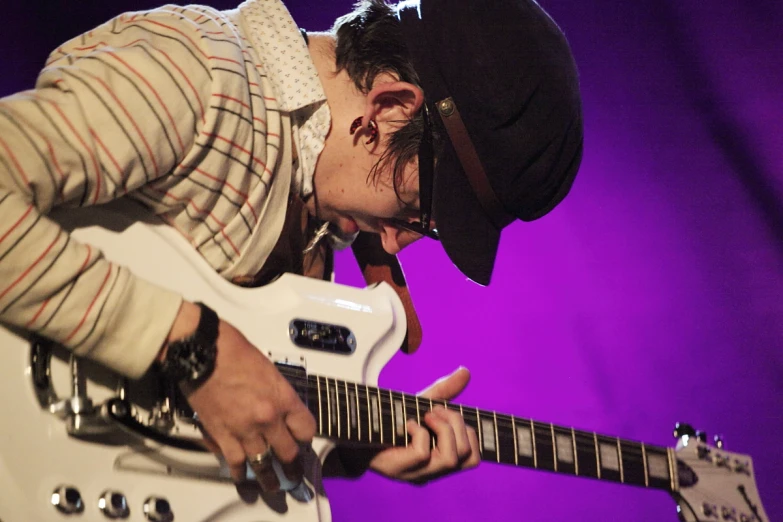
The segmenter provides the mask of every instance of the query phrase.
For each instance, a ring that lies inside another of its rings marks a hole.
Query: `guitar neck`
[[[437,406],[459,412],[467,424],[477,431],[482,461],[512,465],[674,492],[677,464],[673,452],[668,448],[618,438],[456,404],[446,401],[437,401],[407,394],[319,376],[288,376],[306,402],[317,423],[319,436],[344,441],[385,446],[406,446],[411,442],[405,426],[410,419],[421,425],[425,414]]]

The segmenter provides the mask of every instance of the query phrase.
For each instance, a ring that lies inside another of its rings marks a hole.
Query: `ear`
[[[407,121],[413,118],[424,102],[424,95],[420,88],[410,83],[396,80],[389,76],[385,76],[375,81],[373,89],[367,94],[365,102],[365,112],[363,116],[363,123],[365,127],[372,118],[378,123],[398,121]]]

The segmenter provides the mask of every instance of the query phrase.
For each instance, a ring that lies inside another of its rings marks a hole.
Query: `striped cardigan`
[[[0,100],[0,321],[42,334],[129,377],[138,377],[149,367],[168,332],[182,301],[180,296],[134,277],[127,269],[107,261],[95,248],[77,242],[44,215],[56,205],[87,206],[126,196],[144,204],[181,232],[207,261],[226,278],[257,271],[273,247],[282,227],[292,177],[290,111],[323,97],[305,45],[284,6],[277,0],[258,0],[227,13],[200,6],[168,6],[149,12],[124,14],[56,49],[39,77],[35,89]],[[307,81],[315,79],[314,96],[296,104],[286,99],[274,59],[260,53],[252,34],[267,31],[308,64]]]

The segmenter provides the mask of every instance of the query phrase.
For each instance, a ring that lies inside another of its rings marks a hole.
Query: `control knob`
[[[147,519],[153,522],[172,522],[174,519],[174,514],[168,501],[164,498],[152,496],[146,499],[143,505],[143,511]]]
[[[116,491],[106,490],[101,496],[98,503],[99,508],[106,517],[112,519],[127,519],[130,515],[130,510],[125,495]]]
[[[51,503],[62,513],[70,515],[70,514],[81,513],[84,509],[84,504],[79,490],[72,486],[61,485],[56,489],[54,491],[51,498]]]

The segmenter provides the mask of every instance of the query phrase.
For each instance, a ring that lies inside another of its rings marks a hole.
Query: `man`
[[[43,215],[56,205],[94,205],[123,196],[141,203],[176,227],[221,276],[238,284],[258,286],[285,269],[323,277],[329,272],[329,249],[365,236],[393,255],[424,235],[440,239],[453,262],[472,280],[488,285],[501,230],[515,219],[534,220],[551,210],[568,193],[582,157],[582,123],[576,71],[565,37],[541,9],[531,0],[423,0],[390,7],[378,0],[366,1],[336,23],[333,33],[302,35],[279,0],[254,0],[226,13],[198,6],[125,14],[67,43],[53,52],[34,89],[0,101],[0,317],[3,322],[44,335],[129,377],[139,377],[157,360],[166,376],[180,384],[202,424],[210,447],[225,458],[237,483],[245,477],[246,461],[257,467],[262,488],[273,489],[279,484],[264,460],[273,453],[293,474],[299,445],[313,439],[314,419],[276,368],[228,322],[206,307],[140,280],[69,237]],[[439,440],[432,451],[428,429],[410,423],[411,446],[379,452],[368,465],[386,476],[419,482],[479,462],[477,435],[454,413],[438,408],[423,419]],[[430,395],[451,399],[468,383],[464,369],[433,386]],[[207,362],[194,372],[193,357]]]

